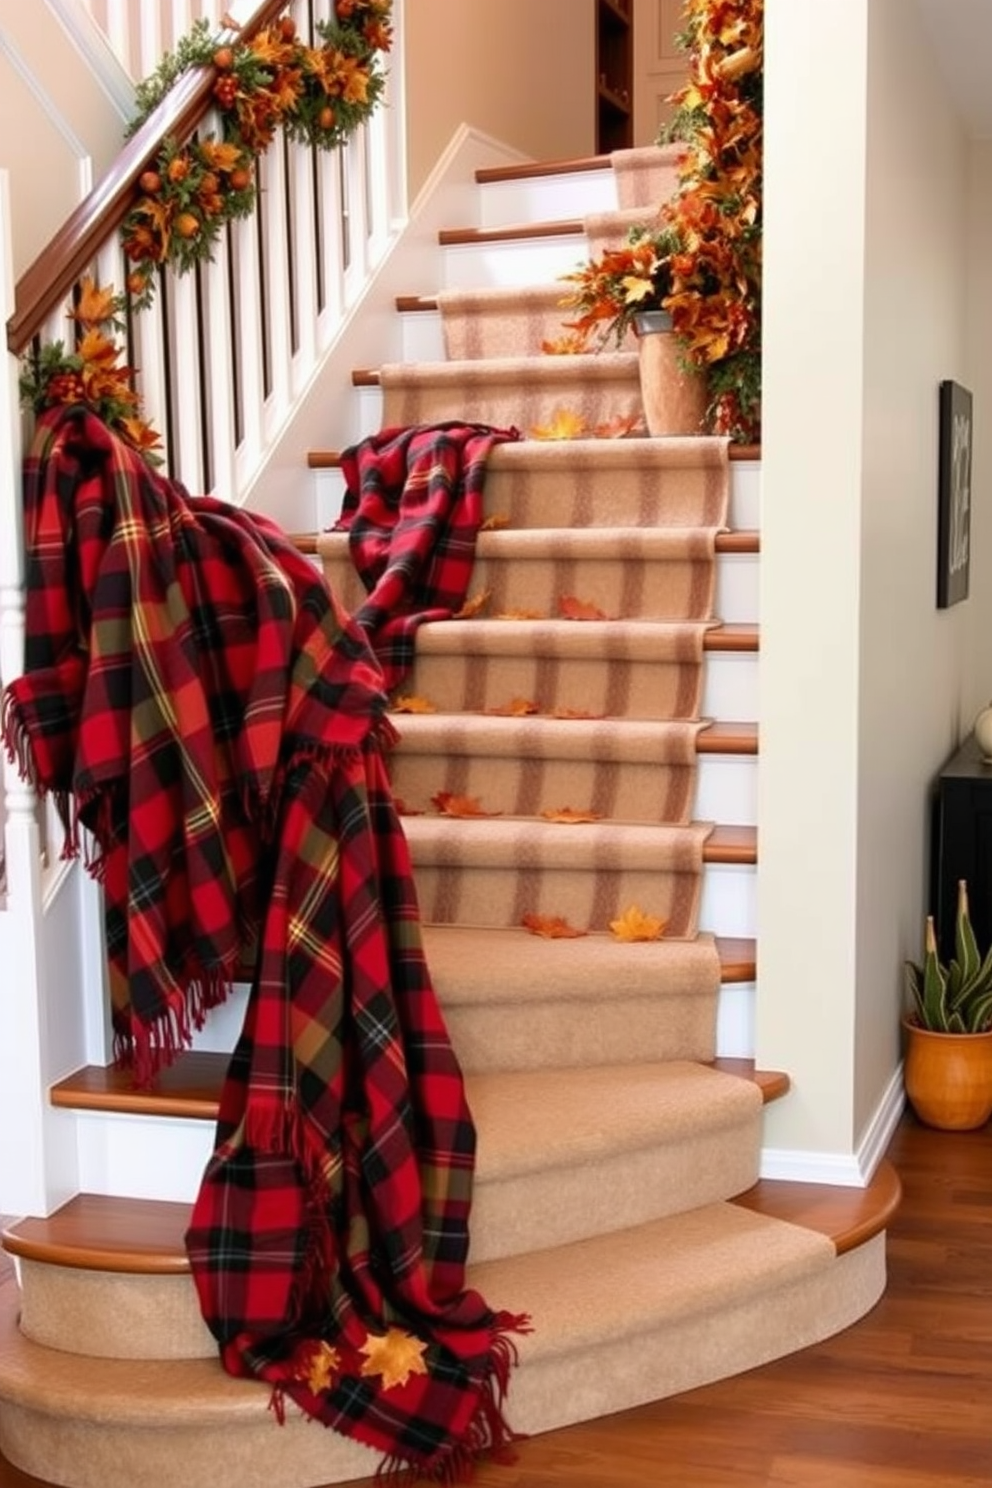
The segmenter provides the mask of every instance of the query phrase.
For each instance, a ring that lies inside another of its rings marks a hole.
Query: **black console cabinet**
[[[971,918],[980,950],[984,956],[992,941],[992,764],[985,763],[972,734],[941,770],[935,794],[933,817],[930,903],[942,957],[953,955],[958,880],[967,880]]]

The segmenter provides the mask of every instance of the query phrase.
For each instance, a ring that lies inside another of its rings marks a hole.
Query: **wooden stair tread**
[[[888,1160],[883,1160],[866,1188],[829,1186],[806,1182],[784,1182],[762,1179],[751,1189],[732,1200],[735,1204],[766,1216],[801,1225],[827,1235],[834,1243],[839,1254],[855,1249],[885,1228],[898,1208],[902,1197],[902,1185],[897,1171]]]
[[[307,464],[309,469],[339,469],[341,462],[341,451],[331,449],[327,450],[316,449],[308,451]],[[761,457],[761,446],[737,444],[729,446],[728,457],[731,462],[742,462],[759,461]],[[371,370],[353,373],[353,382],[356,377],[368,378],[366,385],[378,385],[378,374]]]
[[[752,530],[741,529],[716,533],[715,548],[717,554],[758,554],[760,550],[760,533]],[[296,533],[287,535],[300,552],[312,556],[317,555],[319,533]]]
[[[611,158],[609,154],[596,155],[556,161],[528,162],[504,166],[480,167],[475,172],[475,179],[478,184],[495,183],[531,179],[539,179],[554,175],[584,173],[611,169]]]
[[[757,830],[751,826],[738,826],[716,825],[706,840],[703,851],[703,862],[713,864],[750,865],[757,863]]]
[[[564,236],[585,235],[585,221],[580,218],[531,223],[513,224],[489,228],[468,227],[444,229],[439,230],[437,240],[441,246],[458,246],[504,242],[538,240]]]
[[[41,1263],[132,1274],[175,1275],[189,1271],[183,1238],[190,1219],[190,1205],[153,1200],[122,1199],[81,1193],[47,1219],[28,1219],[9,1225],[2,1233],[4,1247],[10,1254]],[[839,1254],[854,1249],[886,1228],[899,1205],[902,1189],[896,1169],[886,1159],[865,1189],[763,1179],[730,1202],[759,1214],[812,1229],[831,1238]]]

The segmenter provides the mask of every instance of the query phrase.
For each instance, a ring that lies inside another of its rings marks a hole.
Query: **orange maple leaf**
[[[396,811],[399,816],[416,816],[425,814],[422,809],[410,807],[401,797],[393,797],[393,803]]]
[[[558,916],[549,916],[527,913],[522,917],[521,924],[532,934],[550,939],[565,938],[580,938],[586,936],[589,932],[570,926],[565,918]]]
[[[548,355],[570,355],[581,354],[586,350],[587,338],[583,333],[574,330],[555,339],[541,341],[541,351]]]
[[[522,620],[538,620],[547,618],[546,612],[538,610],[521,608],[498,612],[493,618],[497,620],[507,621]]]
[[[587,432],[587,425],[582,415],[570,410],[560,408],[555,410],[550,423],[543,426],[536,426],[529,431],[532,439],[552,441],[577,439]]]
[[[604,612],[592,603],[580,600],[573,596],[561,596],[558,605],[559,612],[564,619],[582,621],[600,621],[608,618]]]
[[[522,717],[538,713],[540,711],[537,704],[529,700],[521,698],[514,698],[509,702],[494,708],[486,710],[487,716]]]
[[[575,824],[592,823],[602,819],[603,814],[599,812],[577,810],[566,806],[558,809],[551,808],[543,810],[540,814],[542,818],[550,822],[566,824]]]
[[[117,308],[117,298],[113,287],[99,288],[90,276],[83,278],[78,302],[71,313],[73,318],[86,325],[100,325],[113,319]]]
[[[662,938],[667,923],[656,917],[645,914],[638,906],[632,904],[618,919],[610,921],[610,929],[615,938],[624,942],[656,941]]]
[[[473,618],[485,610],[492,596],[492,590],[484,590],[468,601],[453,615],[452,619],[468,619]]]
[[[391,706],[392,711],[397,713],[418,714],[427,714],[437,712],[436,706],[426,698],[416,695],[401,695],[395,699]]]
[[[614,439],[623,438],[635,432],[642,432],[644,428],[644,422],[640,415],[618,415],[611,420],[596,426],[593,430],[595,437],[602,439]]]
[[[483,521],[479,530],[484,532],[501,530],[507,528],[510,522],[509,516],[505,514],[492,514]]]
[[[492,817],[503,813],[486,811],[481,806],[477,797],[462,795],[441,791],[432,796],[431,800],[441,814],[454,817],[463,818]]]

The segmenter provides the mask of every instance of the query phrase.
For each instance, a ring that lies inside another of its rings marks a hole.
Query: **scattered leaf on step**
[[[416,695],[401,695],[394,700],[391,706],[393,713],[426,714],[437,712],[436,706],[426,698]]]
[[[618,415],[611,420],[596,426],[594,430],[595,437],[602,439],[616,439],[623,438],[636,432],[644,432],[644,422],[639,414],[626,416]]]
[[[646,915],[637,905],[631,905],[618,919],[610,921],[610,929],[615,938],[623,942],[655,941],[661,939],[664,933],[666,922],[654,916]]]
[[[530,436],[535,439],[552,441],[561,440],[570,440],[582,437],[587,431],[587,425],[582,415],[571,410],[559,408],[554,411],[550,424],[535,427],[530,430]]]
[[[326,1342],[318,1342],[309,1347],[307,1354],[298,1361],[294,1374],[295,1378],[305,1383],[311,1394],[317,1395],[331,1388],[334,1383],[334,1379],[341,1366],[341,1358],[339,1352]]]
[[[508,527],[510,523],[510,519],[508,515],[504,514],[492,514],[481,523],[480,531],[485,532],[502,530]]]
[[[577,810],[568,806],[559,808],[543,810],[540,814],[542,818],[550,822],[565,824],[575,824],[590,823],[602,820],[603,814],[598,812]]]
[[[468,601],[453,615],[452,619],[469,619],[475,617],[485,610],[492,596],[492,590],[484,590]]]
[[[528,620],[539,620],[548,618],[545,611],[522,608],[517,608],[500,612],[492,617],[497,620],[513,621]]]
[[[559,707],[553,710],[550,716],[558,720],[598,720],[606,717],[606,713],[595,713],[587,710]]]
[[[553,355],[570,355],[579,354],[585,351],[587,338],[581,333],[576,331],[572,331],[554,339],[546,339],[541,342],[541,350],[544,354]]]
[[[608,618],[602,610],[593,604],[570,595],[560,597],[558,603],[559,612],[564,619],[582,621],[602,621]]]
[[[509,717],[523,717],[538,713],[540,711],[537,704],[529,700],[521,698],[514,698],[509,702],[494,708],[486,710],[486,716]]]
[[[570,926],[565,918],[558,916],[549,916],[527,913],[522,918],[521,924],[532,934],[550,939],[565,938],[582,938],[589,932]]]
[[[422,809],[415,808],[408,806],[402,798],[398,797],[393,797],[393,804],[399,816],[417,816],[425,814]]]
[[[473,818],[499,816],[501,812],[490,812],[482,809],[478,797],[454,794],[450,792],[443,791],[435,794],[431,800],[441,814],[461,818]]]

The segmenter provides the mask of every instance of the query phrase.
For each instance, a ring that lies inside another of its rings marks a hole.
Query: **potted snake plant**
[[[992,948],[982,959],[969,914],[967,884],[959,881],[954,956],[945,963],[940,959],[932,915],[926,921],[923,961],[905,963],[909,1010],[903,1021],[906,1037],[904,1081],[909,1102],[922,1123],[943,1129],[970,1130],[984,1125],[992,1115]]]

